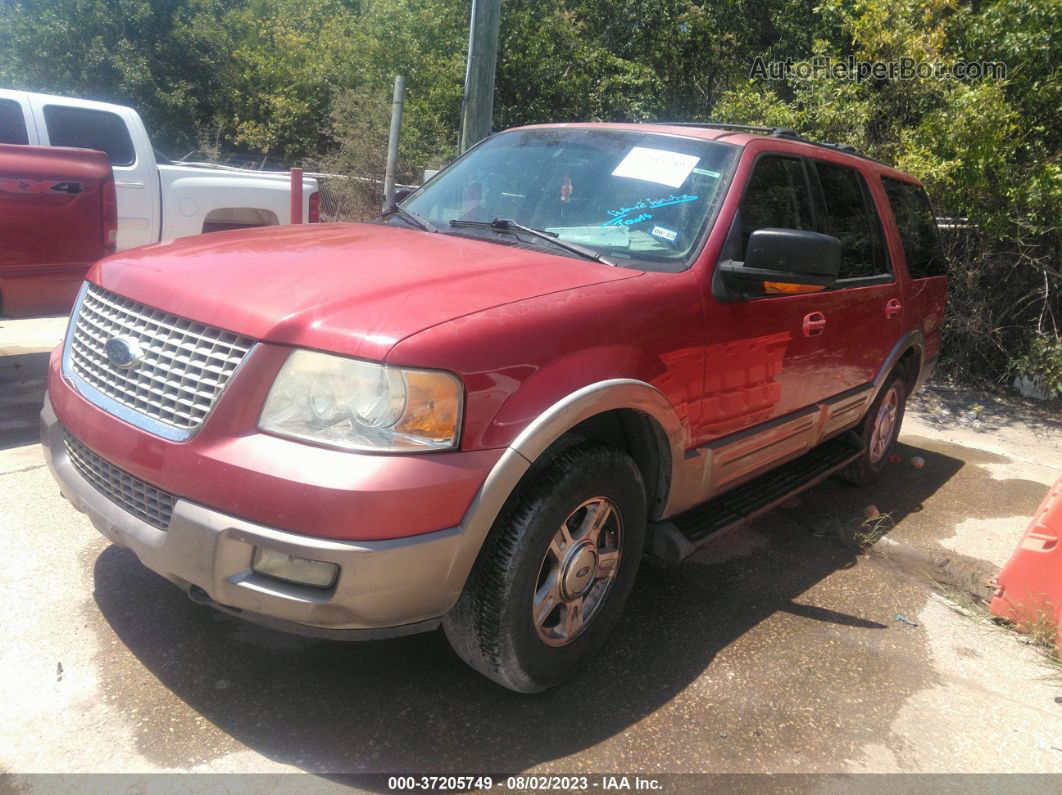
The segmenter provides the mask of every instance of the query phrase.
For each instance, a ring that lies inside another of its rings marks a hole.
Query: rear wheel
[[[842,478],[855,485],[868,485],[875,482],[887,463],[897,440],[905,412],[906,390],[904,379],[899,374],[892,374],[864,417],[860,433],[865,447],[863,454],[840,473]]]
[[[634,461],[622,451],[582,442],[555,457],[518,490],[492,530],[456,607],[445,617],[443,626],[454,650],[475,669],[511,690],[530,693],[545,690],[570,677],[600,646],[617,621],[635,578],[645,537],[646,501],[641,475]]]

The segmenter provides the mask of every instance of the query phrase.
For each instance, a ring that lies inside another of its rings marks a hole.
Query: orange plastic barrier
[[[1055,628],[1057,649],[1062,656],[1062,478],[1058,479],[1034,515],[1017,548],[999,575],[998,584],[990,608],[992,614],[1013,620],[1021,630]]]

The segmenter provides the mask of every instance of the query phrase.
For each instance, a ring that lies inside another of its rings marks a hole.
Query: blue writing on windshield
[[[633,218],[628,218],[631,214],[639,211],[650,210],[670,205],[685,203],[698,200],[699,196],[687,194],[677,195],[672,194],[665,198],[640,200],[631,206],[607,211],[611,219],[600,225],[604,227],[618,224],[629,225],[653,218],[651,213],[642,212]]]

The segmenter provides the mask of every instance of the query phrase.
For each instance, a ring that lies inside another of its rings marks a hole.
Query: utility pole
[[[494,87],[498,45],[501,0],[472,0],[472,6],[468,53],[464,93],[462,103],[462,118],[460,140],[460,149],[462,153],[489,134],[492,121]]]
[[[394,203],[395,183],[397,164],[400,130],[403,112],[404,90],[404,78],[401,74],[395,77],[392,112],[385,172],[383,212],[386,212],[391,209]]]

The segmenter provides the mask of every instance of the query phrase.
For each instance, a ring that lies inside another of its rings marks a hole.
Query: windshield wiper
[[[425,219],[407,210],[398,204],[394,204],[391,208],[383,212],[380,216],[381,219],[386,218],[392,215],[397,215],[412,224],[427,232],[435,233],[439,231],[435,226]]]
[[[579,245],[561,240],[556,234],[522,225],[510,219],[497,218],[492,221],[474,221],[455,219],[448,221],[451,227],[461,227],[486,228],[496,231],[514,233],[522,232],[550,243],[557,247],[578,255],[584,258],[615,267],[615,263],[593,250]]]

